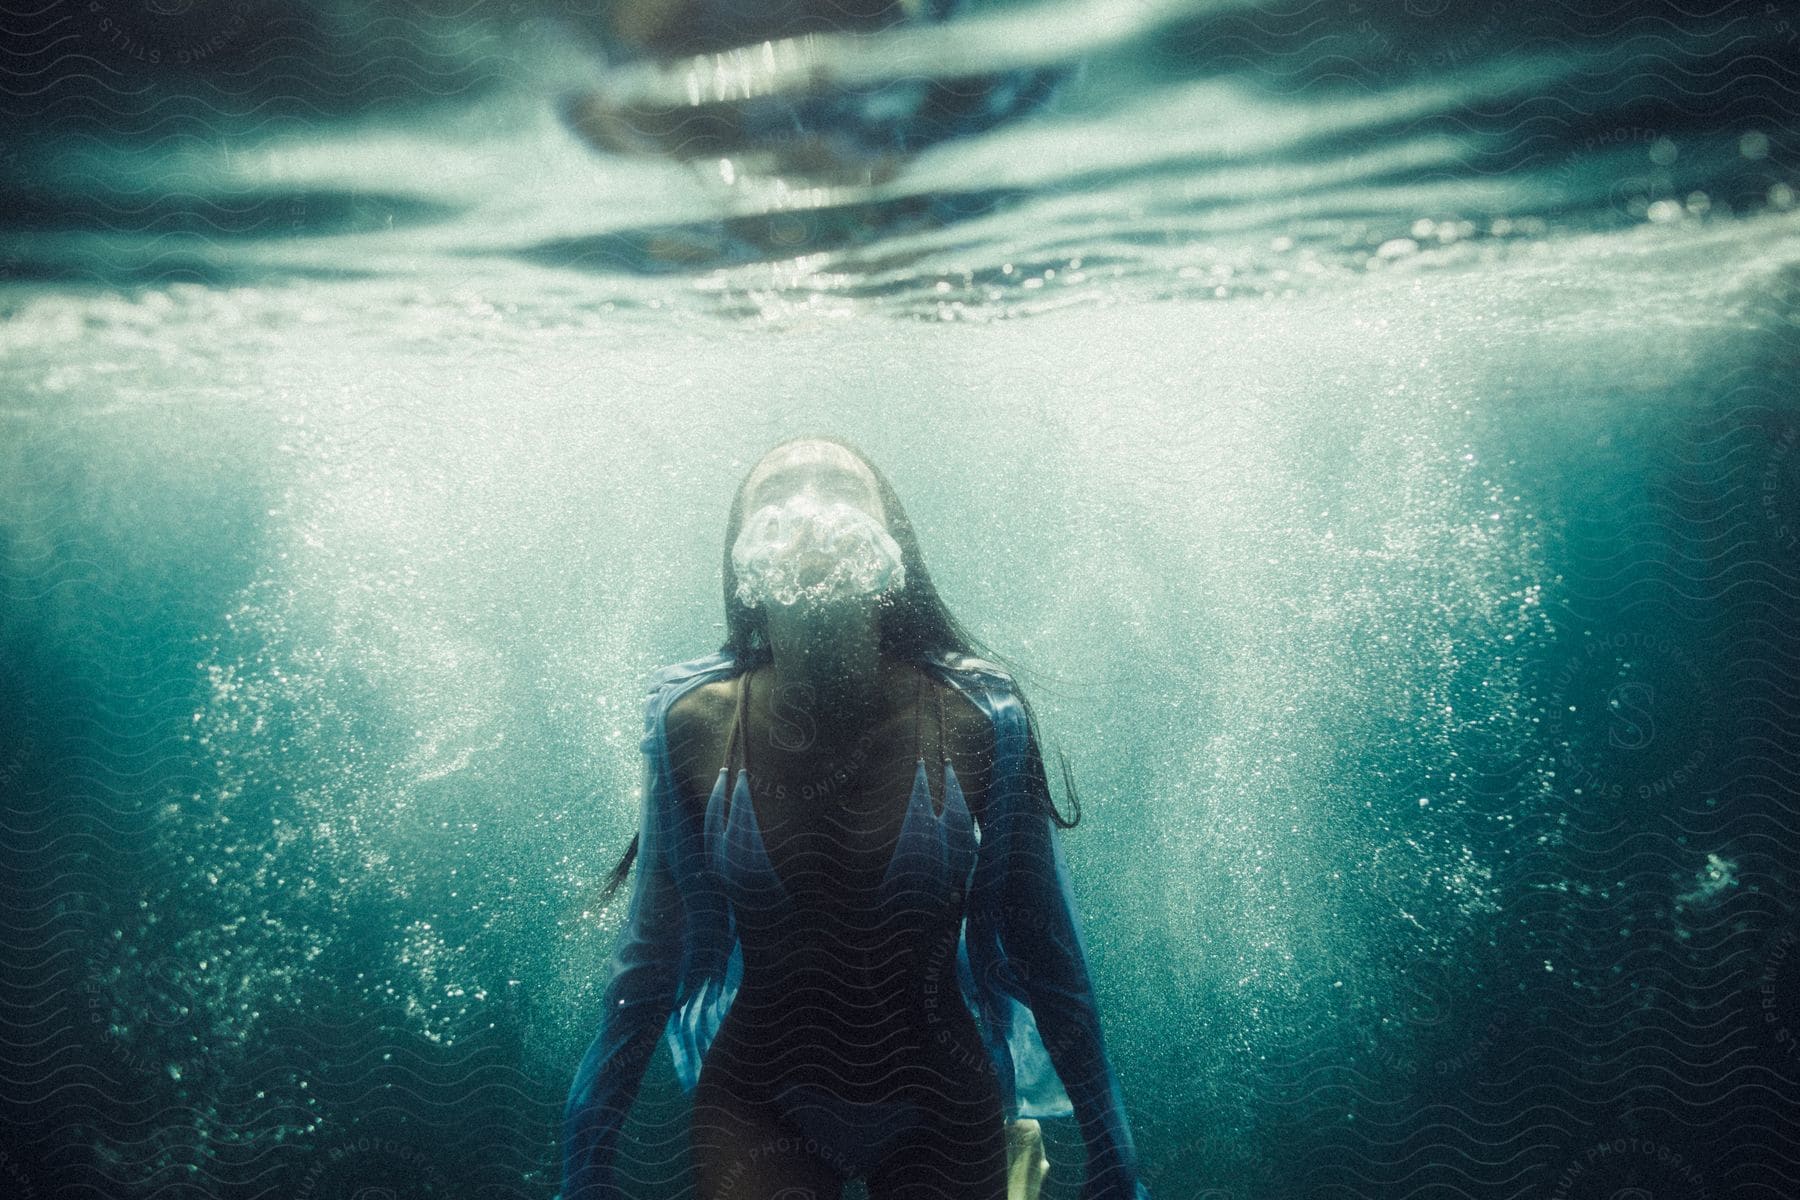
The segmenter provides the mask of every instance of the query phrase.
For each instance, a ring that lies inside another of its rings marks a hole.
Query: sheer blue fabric
[[[1118,1084],[1106,1055],[1080,924],[1061,847],[1036,797],[1047,789],[1040,757],[1030,753],[1028,721],[1007,674],[995,664],[966,655],[932,656],[924,665],[979,706],[996,733],[994,768],[958,949],[957,980],[963,998],[978,1020],[1007,1117],[1076,1117],[1088,1154],[1082,1200],[1147,1200]],[[580,1064],[564,1110],[564,1200],[610,1200],[627,1195],[614,1166],[620,1131],[660,1032],[670,1049],[677,1077],[686,1092],[695,1089],[705,1055],[739,988],[744,963],[717,873],[707,867],[701,818],[678,807],[666,740],[666,712],[687,690],[738,672],[736,658],[723,652],[663,668],[651,677],[641,748],[646,756],[636,885],[603,993],[601,1027]]]

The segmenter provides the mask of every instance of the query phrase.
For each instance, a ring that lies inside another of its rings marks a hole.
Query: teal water
[[[52,89],[8,230],[0,335],[0,673],[7,884],[4,1105],[26,1130],[1,1164],[40,1195],[551,1195],[562,1092],[588,1038],[624,901],[595,898],[635,825],[643,675],[722,641],[718,564],[731,489],[767,446],[797,431],[829,430],[865,447],[901,491],[950,608],[1019,667],[1051,744],[1069,754],[1087,816],[1065,839],[1110,1046],[1154,1197],[1783,1195],[1792,1185],[1795,882],[1793,876],[1799,217],[1781,86],[1781,28],[1753,6],[1664,30],[1536,42],[1493,9],[1426,40],[1340,14],[1306,41],[1281,21],[1152,13],[1105,43],[1052,112],[933,152],[875,190],[730,177],[730,167],[600,158],[571,138],[545,97],[575,69],[536,32],[507,44],[500,84],[350,115],[265,103],[236,75],[181,80],[154,120]],[[643,1196],[684,1195],[683,1100],[660,1051],[629,1129]],[[1082,1148],[1072,1123],[1049,1123],[1052,1198],[1077,1196]],[[1060,53],[1054,24],[1019,55]]]

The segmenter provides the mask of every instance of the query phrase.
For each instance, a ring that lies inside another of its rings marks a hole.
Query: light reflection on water
[[[601,68],[575,44],[532,25],[511,40],[505,82],[473,98],[349,120],[240,117],[223,110],[195,120],[206,136],[39,138],[23,151],[43,167],[6,240],[16,278],[140,286],[179,278],[226,285],[312,278],[417,278],[428,290],[565,288],[616,303],[754,317],[802,306],[936,319],[988,319],[1124,298],[1233,298],[1352,282],[1367,272],[1466,264],[1509,255],[1551,236],[1649,223],[1703,225],[1793,206],[1793,157],[1784,132],[1741,102],[1714,122],[1697,121],[1674,88],[1667,114],[1648,113],[1639,93],[1647,62],[1672,76],[1724,70],[1733,47],[1708,33],[1659,58],[1618,43],[1519,46],[1527,25],[1490,35],[1482,22],[1395,9],[1380,23],[1326,24],[1305,42],[1256,46],[1232,7],[1087,4],[983,11],[949,25],[796,40],[753,53]],[[983,133],[858,166],[855,157],[811,175],[767,153],[714,136],[696,114],[885,85],[980,79],[1061,65],[1081,67],[1040,109]],[[594,154],[558,115],[570,97],[598,87],[621,120],[674,131],[656,143],[686,158]],[[1442,58],[1440,71],[1380,49],[1403,33]],[[1616,115],[1592,96],[1619,95]]]

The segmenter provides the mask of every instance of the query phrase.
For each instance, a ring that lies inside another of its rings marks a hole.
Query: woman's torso
[[[772,670],[766,665],[745,675],[700,686],[669,712],[670,759],[689,818],[707,829],[708,857],[732,910],[745,965],[739,990],[707,1057],[730,1067],[729,1077],[810,1083],[847,1097],[882,1098],[916,1087],[941,1089],[946,1075],[965,1075],[979,1069],[977,1032],[956,983],[956,955],[966,880],[975,853],[970,820],[979,821],[991,773],[992,733],[984,715],[955,689],[914,666],[895,671],[876,717],[829,742],[809,726],[802,706],[772,695]],[[746,836],[761,844],[758,854],[745,854]]]

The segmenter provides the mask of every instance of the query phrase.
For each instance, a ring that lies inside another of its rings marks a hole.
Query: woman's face
[[[762,459],[746,482],[744,511],[750,514],[761,508],[779,504],[806,492],[821,503],[839,501],[856,506],[886,527],[885,513],[874,477],[865,464],[843,447],[827,442],[800,442],[779,448]]]
[[[749,607],[778,607],[788,612],[822,618],[863,606],[905,586],[905,572],[900,548],[888,532],[875,476],[853,455],[835,444],[810,442],[781,448],[757,466],[745,484],[744,520],[731,552],[738,600]]]

